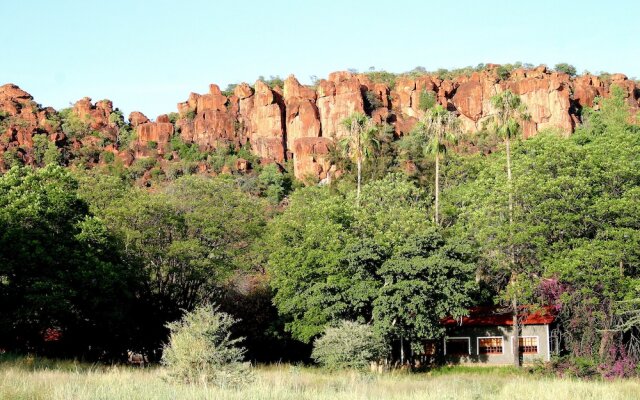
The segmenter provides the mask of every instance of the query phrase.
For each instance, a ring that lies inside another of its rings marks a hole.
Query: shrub
[[[369,114],[378,108],[384,107],[382,102],[376,93],[372,91],[366,91],[364,98],[364,103],[365,109]]]
[[[265,197],[269,199],[274,203],[280,202],[285,194],[286,190],[286,184],[284,175],[279,170],[276,164],[269,164],[263,168],[259,175],[258,179],[261,191],[263,192]]]
[[[196,112],[194,109],[190,109],[185,113],[185,117],[188,121],[192,121],[194,120],[196,116]]]
[[[168,376],[173,380],[186,383],[211,383],[221,387],[237,386],[249,381],[251,377],[250,366],[241,362],[246,350],[237,345],[243,339],[231,339],[231,328],[237,321],[228,314],[218,311],[217,307],[208,305],[199,307],[191,312],[185,314],[181,320],[167,324],[170,334],[170,342],[163,348],[162,364],[166,366]]]
[[[150,140],[150,141],[147,142],[147,147],[150,149],[157,149],[158,145],[158,143]]]
[[[423,90],[420,94],[419,101],[419,109],[425,111],[433,107],[436,103],[436,96],[434,92],[432,91]]]
[[[101,156],[102,160],[106,163],[108,164],[112,163],[115,159],[115,157],[114,153],[108,151],[104,151]]]
[[[565,63],[558,63],[560,64],[556,64],[554,68],[556,71],[565,73],[571,76],[575,76],[577,72],[576,68],[572,65]]]
[[[511,71],[511,69],[509,65],[500,65],[496,70],[498,76],[501,80],[505,80],[509,78]]]
[[[371,326],[349,321],[342,321],[339,326],[327,328],[323,336],[315,340],[312,354],[312,358],[324,367],[334,369],[343,369],[347,368],[362,369],[368,367],[371,361],[376,361],[386,357],[388,354],[388,349],[382,338],[374,332]]]

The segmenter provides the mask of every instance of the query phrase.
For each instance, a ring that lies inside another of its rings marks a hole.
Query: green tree
[[[349,130],[349,136],[341,140],[341,146],[345,154],[352,157],[356,160],[357,170],[357,189],[356,204],[359,204],[362,178],[362,166],[363,160],[369,158],[373,152],[379,145],[376,135],[376,129],[370,118],[361,113],[353,113],[340,123]]]
[[[242,267],[242,255],[262,232],[264,224],[264,204],[259,200],[250,198],[235,187],[234,181],[221,178],[213,179],[200,176],[186,176],[178,179],[154,194],[142,189],[132,189],[124,196],[110,204],[101,214],[109,227],[116,233],[123,242],[128,256],[139,263],[149,278],[149,290],[157,296],[160,308],[170,317],[174,317],[180,313],[180,309],[192,309],[196,306],[215,299],[220,283],[234,271]]]
[[[50,165],[38,170],[14,168],[0,178],[0,294],[3,310],[0,316],[0,346],[13,350],[38,352],[53,351],[44,341],[42,332],[52,328],[62,334],[54,355],[83,355],[88,357],[106,354],[113,356],[131,344],[135,330],[140,328],[135,313],[138,307],[134,306],[139,276],[137,270],[123,260],[117,241],[109,234],[101,220],[88,213],[88,205],[77,196],[77,183],[69,173],[61,167]]]
[[[37,134],[33,136],[33,152],[34,160],[38,166],[42,166],[44,163],[44,157],[47,150],[50,142],[47,136],[43,134]]]
[[[418,148],[424,157],[429,157],[433,156],[435,160],[435,181],[434,186],[435,196],[434,215],[436,225],[440,225],[440,209],[439,205],[440,195],[440,164],[441,158],[447,153],[447,144],[455,144],[460,133],[459,123],[457,117],[442,106],[438,105],[428,110],[411,134],[412,137],[405,139],[401,145],[405,150],[414,151]]]
[[[385,261],[377,272],[384,283],[380,287],[373,303],[373,315],[374,325],[386,336],[401,341],[401,362],[405,358],[403,345],[405,341],[419,348],[424,340],[443,337],[444,333],[440,320],[447,315],[462,316],[466,314],[472,295],[476,289],[474,256],[470,245],[459,242],[446,241],[434,227],[410,237]]]
[[[559,72],[562,72],[567,74],[570,76],[576,76],[577,72],[576,68],[574,66],[567,63],[560,63],[555,65],[554,69]]]
[[[59,148],[57,147],[56,143],[52,141],[48,141],[46,149],[43,156],[43,161],[44,165],[58,165],[62,164],[63,158]]]
[[[276,164],[269,164],[263,168],[258,177],[259,185],[261,190],[265,195],[269,199],[274,203],[279,203],[284,196],[287,190],[287,183],[284,175],[280,171]]]
[[[371,323],[390,339],[397,340],[400,334],[407,338],[417,338],[437,331],[431,326],[437,322],[432,315],[440,313],[443,318],[447,312],[458,312],[465,304],[459,304],[457,309],[450,308],[457,300],[433,295],[422,300],[411,298],[411,294],[432,295],[426,290],[427,285],[436,285],[435,281],[420,282],[430,276],[428,270],[434,273],[452,270],[463,264],[467,268],[466,260],[459,264],[451,260],[461,259],[447,241],[442,238],[428,245],[437,249],[422,247],[421,257],[428,258],[423,269],[408,280],[413,259],[403,264],[408,270],[396,276],[393,268],[407,253],[400,250],[434,227],[424,218],[426,210],[423,192],[414,185],[401,179],[399,175],[392,175],[383,180],[371,182],[363,186],[359,206],[354,205],[355,191],[334,194],[327,188],[308,188],[294,193],[285,212],[271,222],[267,233],[269,254],[268,269],[275,292],[274,303],[287,321],[286,328],[297,338],[306,342],[321,334],[328,325],[343,320]],[[403,311],[418,305],[429,314],[419,321],[419,326],[407,325],[400,331],[392,331],[389,326]],[[414,288],[399,294],[391,292],[389,286],[397,289]],[[448,285],[442,285],[442,296],[454,289]],[[469,272],[464,269],[457,275],[447,275],[455,278]],[[460,298],[466,297],[466,289],[459,292]],[[456,279],[451,279],[450,284],[458,288]]]
[[[494,119],[494,126],[497,133],[505,139],[506,157],[507,181],[509,220],[509,235],[511,240],[513,237],[513,206],[513,192],[511,152],[511,140],[519,134],[521,129],[519,121],[527,118],[525,106],[522,103],[520,97],[507,90],[492,97],[491,102],[496,111]],[[511,291],[510,289],[513,317],[513,324],[514,336],[513,343],[514,365],[519,366],[520,362],[518,347],[518,336],[519,332],[518,313],[518,304],[517,287],[519,279],[517,272],[515,255],[513,249],[510,249],[510,262],[512,270],[512,275],[510,279]],[[512,243],[513,239],[508,242]]]

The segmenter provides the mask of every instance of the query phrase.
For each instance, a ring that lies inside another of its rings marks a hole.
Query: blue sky
[[[31,93],[40,104],[61,108],[85,96],[98,100],[108,98],[126,114],[137,109],[153,118],[162,113],[175,111],[177,102],[185,100],[191,91],[206,92],[210,83],[218,83],[223,89],[228,84],[242,81],[253,82],[259,76],[295,74],[303,83],[312,75],[324,78],[331,71],[353,68],[365,71],[371,66],[400,73],[421,65],[430,70],[488,63],[527,62],[552,66],[559,62],[569,62],[579,70],[618,72],[640,78],[640,37],[636,20],[640,15],[640,1],[528,1],[403,1],[251,1],[139,1],[3,0],[0,9],[3,58],[0,64],[0,84],[12,82]]]

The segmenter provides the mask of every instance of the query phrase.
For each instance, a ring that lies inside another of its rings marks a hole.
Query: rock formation
[[[579,112],[582,107],[593,107],[595,97],[609,97],[612,84],[620,87],[634,113],[640,108],[640,90],[637,83],[618,73],[604,79],[590,75],[572,78],[566,74],[547,70],[545,66],[513,70],[507,79],[500,77],[498,65],[488,65],[485,70],[456,78],[444,80],[434,76],[397,76],[394,87],[373,80],[366,74],[335,72],[314,87],[303,86],[294,76],[287,77],[283,87],[271,87],[260,80],[252,86],[245,83],[237,85],[231,93],[224,93],[213,83],[206,94],[191,93],[186,101],[178,104],[178,118],[171,123],[167,115],[159,116],[154,123],[141,113],[133,111],[129,116],[130,126],[137,131],[137,139],[127,148],[118,148],[116,137],[119,128],[109,119],[114,107],[108,99],[93,104],[89,98],[80,99],[72,108],[73,114],[114,143],[105,149],[121,157],[127,165],[137,158],[163,156],[168,150],[172,136],[179,134],[182,140],[209,151],[225,146],[239,147],[248,145],[261,161],[281,164],[292,159],[297,178],[331,179],[332,167],[328,156],[332,145],[350,133],[340,122],[354,112],[367,112],[375,122],[393,124],[397,135],[408,133],[423,114],[419,102],[425,91],[431,94],[436,102],[457,113],[464,130],[471,133],[483,130],[494,112],[490,99],[496,94],[508,89],[520,96],[531,118],[523,123],[524,137],[531,137],[541,130],[553,127],[569,135],[580,121]],[[34,134],[45,133],[58,143],[66,141],[62,130],[51,119],[56,110],[37,105],[29,94],[11,83],[0,87],[0,154],[10,149],[17,150],[19,157],[28,162]],[[96,138],[73,138],[72,146],[90,145]],[[249,164],[241,162],[235,169],[247,169]]]

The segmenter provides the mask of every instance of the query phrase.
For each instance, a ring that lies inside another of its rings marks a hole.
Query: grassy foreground
[[[297,367],[288,365],[256,368],[253,383],[238,389],[223,389],[208,387],[170,384],[163,380],[162,368],[97,367],[69,362],[35,362],[25,359],[0,363],[0,399],[6,400],[21,399],[50,399],[54,400],[85,399],[125,400],[150,399],[279,399],[328,399],[332,400],[353,399],[520,399],[605,399],[609,400],[628,399],[637,399],[640,392],[640,381],[632,380],[610,382],[539,378],[506,369],[482,369],[456,368],[429,374],[395,373],[376,375],[348,372],[331,373],[320,369]]]

